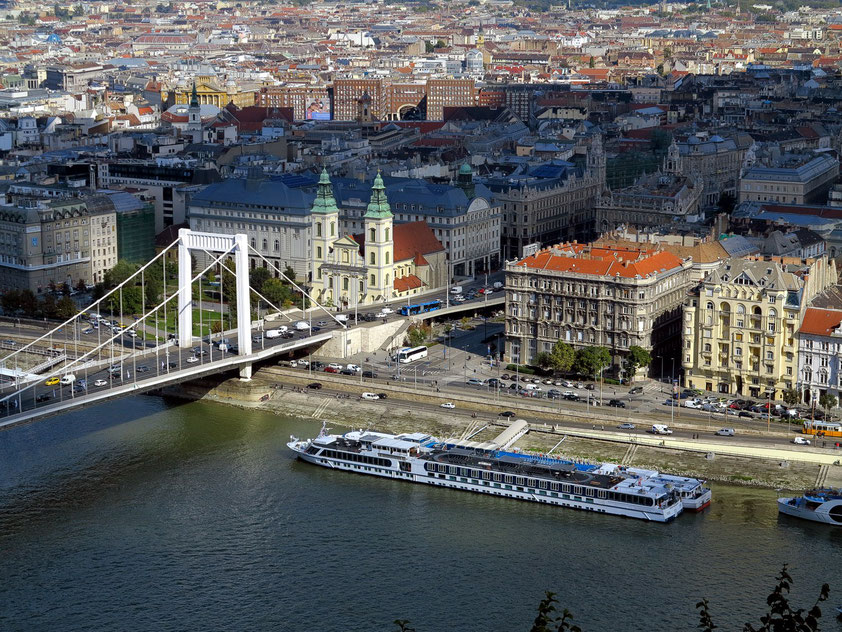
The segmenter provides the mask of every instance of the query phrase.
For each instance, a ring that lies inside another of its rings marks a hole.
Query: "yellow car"
[[[50,386],[58,385],[60,382],[60,378],[56,377],[52,377],[47,380],[46,379],[45,385]]]

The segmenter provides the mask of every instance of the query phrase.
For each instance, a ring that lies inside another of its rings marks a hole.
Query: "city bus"
[[[817,435],[831,437],[842,437],[842,425],[838,422],[814,421],[806,420],[803,424],[803,434]]]
[[[405,316],[414,315],[441,309],[443,303],[439,300],[435,300],[427,302],[400,307],[400,314]]]
[[[420,346],[418,347],[401,349],[396,355],[396,360],[401,363],[409,363],[415,360],[426,358],[428,354],[428,350],[426,346]]]

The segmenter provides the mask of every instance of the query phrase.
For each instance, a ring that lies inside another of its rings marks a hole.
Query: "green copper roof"
[[[195,80],[194,80],[192,88],[191,98],[190,105],[192,107],[199,107],[199,102],[197,93]]]
[[[333,193],[332,186],[328,172],[324,167],[319,180],[317,193],[312,208],[312,213],[319,214],[339,213]]]
[[[385,191],[385,187],[379,171],[373,183],[370,202],[367,208],[367,211],[364,217],[369,218],[387,218],[392,217],[390,206],[386,197]]]
[[[472,175],[472,170],[469,164],[467,163],[463,163],[460,168],[459,170],[459,174],[466,175]]]

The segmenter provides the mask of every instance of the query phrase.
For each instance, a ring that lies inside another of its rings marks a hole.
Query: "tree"
[[[278,279],[274,278],[269,278],[264,282],[261,293],[268,301],[278,308],[282,308],[291,303],[291,294],[287,285],[283,283]]]
[[[82,292],[86,291],[87,287],[85,281],[85,280],[80,278],[77,283],[75,287],[75,288],[78,292]]]
[[[673,55],[672,49],[669,47],[665,47],[663,53],[664,60],[665,59],[671,60],[672,59]]]
[[[69,296],[71,293],[72,289],[70,285],[66,282],[62,284],[61,289],[61,293],[65,296]]]
[[[138,270],[138,265],[124,260],[119,260],[116,265],[105,273],[104,280],[104,284],[109,290],[124,282]]]
[[[44,295],[43,300],[41,307],[41,311],[44,316],[48,318],[54,318],[57,313],[57,306],[55,297],[52,293],[48,293]]]
[[[284,276],[292,283],[296,282],[296,273],[294,269],[290,265],[286,265],[283,272]]]
[[[39,310],[39,304],[36,295],[30,289],[25,289],[20,292],[20,308],[27,317],[33,317],[37,315]]]
[[[252,288],[258,292],[262,293],[265,282],[272,277],[269,269],[258,267],[249,271],[249,283]]]
[[[434,50],[434,44],[428,41],[425,41],[425,52],[428,53],[432,53]]]
[[[607,348],[600,346],[591,346],[576,350],[574,365],[576,372],[596,378],[602,369],[610,364],[611,360],[611,354]]]
[[[12,289],[0,295],[0,305],[2,308],[5,315],[10,315],[14,314],[21,309],[21,292],[18,290]]]
[[[534,360],[534,364],[543,369],[550,368],[553,364],[553,357],[551,353],[547,352],[540,352],[535,356]]]
[[[413,324],[408,328],[406,338],[407,344],[412,347],[421,346],[427,340],[429,332],[429,326],[422,324]]]
[[[534,621],[530,632],[581,632],[580,628],[572,624],[569,620],[573,618],[572,614],[566,609],[562,611],[561,616],[556,616],[557,609],[555,607],[558,602],[554,593],[548,591],[538,607],[538,613]]]
[[[782,395],[784,403],[790,406],[797,405],[799,397],[797,391],[793,389],[787,389],[783,391]]]
[[[595,68],[595,60],[593,56],[590,56],[588,66],[589,64],[589,68]]]
[[[626,358],[625,363],[629,380],[632,381],[639,367],[646,367],[650,365],[652,360],[650,353],[643,348],[637,345],[632,345],[629,349],[629,353]]]
[[[63,296],[58,302],[56,306],[56,312],[58,317],[65,320],[70,318],[76,314],[78,310],[76,303],[68,296]]]
[[[551,354],[552,360],[552,365],[555,370],[566,373],[572,369],[576,358],[576,353],[572,346],[560,340],[554,344]]]
[[[819,399],[819,403],[822,408],[826,410],[836,407],[838,402],[836,397],[829,393],[823,393]]]

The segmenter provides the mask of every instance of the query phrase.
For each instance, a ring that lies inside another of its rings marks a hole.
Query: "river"
[[[693,630],[697,622],[695,602],[709,597],[715,621],[722,629],[740,629],[745,621],[757,622],[777,571],[788,561],[799,606],[811,603],[823,582],[831,583],[831,604],[842,603],[842,530],[777,516],[774,491],[716,485],[711,510],[661,525],[331,471],[294,460],[284,446],[290,434],[314,436],[319,424],[203,402],[184,403],[138,396],[0,433],[0,630],[173,630],[252,630],[393,631],[395,619],[409,619],[418,631],[528,631],[545,590],[554,590],[584,631]],[[842,629],[827,611],[823,630]]]

